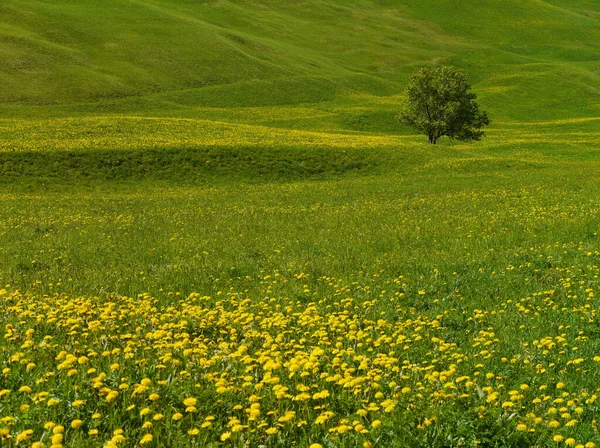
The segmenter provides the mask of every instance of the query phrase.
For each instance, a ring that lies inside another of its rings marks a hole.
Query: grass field
[[[600,446],[600,322],[597,314],[600,283],[600,125],[599,6],[596,1],[493,1],[479,2],[363,0],[260,1],[88,0],[15,0],[0,7],[0,320],[5,333],[0,346],[0,446],[71,447],[507,447]],[[434,148],[395,119],[407,80],[416,67],[442,62],[465,68],[493,121],[482,143],[443,142]]]

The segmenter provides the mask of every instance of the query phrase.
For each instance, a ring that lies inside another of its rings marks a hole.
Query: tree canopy
[[[419,70],[412,78],[406,92],[406,98],[403,103],[399,119],[401,123],[411,126],[428,136],[429,143],[436,144],[438,139],[444,136],[454,139],[465,141],[480,140],[484,133],[481,129],[484,125],[488,125],[490,121],[485,111],[480,111],[479,106],[476,101],[477,96],[470,91],[471,86],[464,72],[451,67],[443,66],[431,68],[426,67]]]

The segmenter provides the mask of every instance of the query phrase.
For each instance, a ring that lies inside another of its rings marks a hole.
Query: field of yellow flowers
[[[320,294],[311,295],[303,272],[289,277],[278,272],[259,278],[262,290],[258,296],[232,289],[211,296],[174,294],[166,306],[147,293],[132,297],[111,295],[102,297],[23,293],[13,289],[0,289],[0,307],[4,334],[2,344],[1,435],[3,446],[367,446],[555,446],[594,447],[598,437],[598,369],[600,362],[596,300],[599,266],[588,266],[553,269],[560,285],[554,290],[540,290],[516,300],[496,299],[479,308],[471,308],[460,294],[436,298],[423,289],[413,292],[402,276],[394,280],[389,291],[325,276],[315,280]],[[285,297],[289,282],[303,285],[305,296]],[[407,294],[423,299],[419,306],[410,305]],[[503,275],[525,268],[509,266]]]
[[[600,324],[598,320],[600,183],[597,179],[596,133],[576,131],[577,123],[538,123],[548,136],[511,124],[477,148],[450,144],[435,152],[416,142],[395,146],[404,137],[363,137],[375,146],[344,146],[351,135],[330,136],[320,141],[331,153],[310,149],[317,134],[287,134],[294,149],[266,148],[251,157],[225,148],[216,161],[236,175],[187,178],[193,170],[206,173],[210,151],[187,149],[189,168],[175,158],[170,170],[157,175],[148,166],[163,166],[170,142],[160,141],[165,153],[126,144],[136,141],[113,127],[128,126],[128,121],[96,122],[97,135],[85,135],[65,121],[38,131],[48,150],[26,152],[36,138],[6,138],[0,199],[0,318],[3,334],[0,345],[0,446],[5,447],[359,447],[599,447]],[[143,126],[164,126],[155,132],[174,136],[172,146],[185,145],[189,122],[179,132],[169,128],[180,124],[146,121]],[[102,151],[85,152],[85,137],[97,148],[103,127],[109,125],[106,160]],[[119,145],[141,159],[119,159]],[[245,145],[252,145],[254,128],[243,135]],[[102,173],[102,178],[84,177],[88,168]],[[32,130],[20,124],[14,129],[28,136]]]
[[[600,11],[600,0],[494,1],[412,0],[0,0],[0,448],[600,448]],[[443,139],[435,147],[397,119],[410,77],[419,67],[445,64],[465,70],[491,123],[482,141],[471,144]]]

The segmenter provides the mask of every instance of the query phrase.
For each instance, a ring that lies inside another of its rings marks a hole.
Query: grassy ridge
[[[61,185],[84,182],[121,180],[133,182],[141,180],[169,181],[176,183],[218,183],[288,181],[336,176],[354,172],[373,172],[386,161],[386,154],[378,156],[367,150],[340,150],[327,153],[321,148],[292,148],[263,149],[239,146],[229,147],[217,146],[194,149],[185,148],[116,150],[100,151],[95,150],[50,152],[10,152],[0,154],[0,174],[2,181],[9,184],[17,180],[22,184],[30,187],[43,181],[46,188],[57,182]]]
[[[0,38],[4,42],[0,55],[5,62],[0,70],[0,95],[3,115],[46,117],[50,114],[106,113],[114,110],[176,116],[210,117],[211,112],[201,108],[327,104],[331,108],[345,109],[349,100],[366,112],[365,123],[374,123],[376,130],[396,131],[394,122],[377,123],[378,97],[400,94],[415,66],[442,60],[465,68],[474,81],[484,104],[498,120],[558,119],[567,116],[591,116],[598,111],[598,103],[588,99],[598,97],[598,7],[590,2],[561,3],[537,2],[420,2],[417,6],[400,1],[310,1],[282,5],[277,2],[257,2],[105,1],[64,1],[51,3],[32,0],[17,0],[1,7]],[[352,123],[342,119],[330,124],[331,129],[353,129]],[[228,120],[245,123],[242,117],[230,116]],[[301,118],[287,126],[303,126]],[[356,100],[356,94],[375,96]],[[21,107],[26,104],[50,107]]]
[[[415,136],[384,133],[350,131],[328,132],[323,129],[284,129],[295,114],[312,118],[322,126],[333,114],[324,110],[291,107],[278,117],[275,109],[234,110],[229,112],[254,121],[247,124],[228,123],[214,113],[215,120],[134,116],[111,116],[27,121],[12,119],[0,122],[0,133],[3,149],[0,153],[0,178],[4,184],[16,189],[15,180],[32,187],[43,182],[44,187],[85,182],[158,180],[176,183],[210,183],[227,184],[328,179],[349,175],[373,175],[406,174],[415,171],[443,170],[458,171],[465,174],[471,171],[493,172],[511,167],[545,165],[564,166],[588,163],[593,167],[600,159],[597,119],[571,119],[525,123],[505,123],[490,130],[483,142],[473,145],[447,141],[434,148]]]

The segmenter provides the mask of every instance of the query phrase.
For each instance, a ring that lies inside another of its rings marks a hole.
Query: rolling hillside
[[[600,302],[600,0],[6,0],[0,2],[0,321],[0,448],[281,447],[316,448],[600,447]],[[417,67],[443,63],[465,68],[492,122],[483,140],[472,144],[445,139],[435,147],[395,119],[408,80]]]
[[[599,112],[600,99],[600,7],[596,1],[441,1],[419,2],[382,0],[240,1],[150,0],[16,0],[0,5],[0,113],[5,117],[124,113],[194,117],[244,123],[255,121],[255,111],[245,108],[306,106],[314,113],[286,113],[262,122],[281,127],[312,128],[317,121],[322,128],[380,132],[398,132],[391,113],[410,75],[418,65],[443,62],[466,68],[483,103],[497,121],[529,121],[591,116]],[[235,109],[223,114],[222,108]]]

